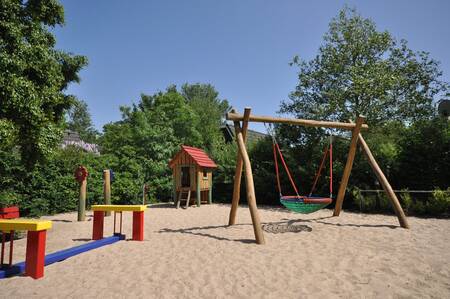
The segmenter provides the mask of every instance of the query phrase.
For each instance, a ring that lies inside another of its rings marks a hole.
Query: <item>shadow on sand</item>
[[[335,223],[326,221],[327,219],[334,218],[333,216],[326,216],[313,219],[282,219],[282,221],[274,222],[267,222],[262,224],[262,229],[268,233],[281,233],[292,232],[296,233],[303,232],[312,232],[313,228],[305,224],[295,224],[298,223],[318,223],[326,225],[341,227],[355,227],[378,228],[385,228],[396,229],[400,227],[395,225],[373,224],[364,224],[342,223]],[[157,233],[178,233],[206,237],[218,240],[225,241],[239,242],[249,244],[257,243],[252,239],[232,239],[215,235],[210,233],[204,232],[213,229],[228,228],[231,226],[225,225],[219,225],[217,226],[191,227],[190,228],[172,229],[168,228],[162,229]],[[251,226],[250,222],[246,224],[237,224],[233,226]]]
[[[176,208],[173,202],[169,202],[167,203],[150,204],[149,204],[146,206],[150,209],[165,208]]]
[[[247,244],[251,244],[256,243],[256,241],[252,239],[232,239],[211,234],[210,233],[202,232],[201,231],[224,228],[228,228],[231,226],[225,225],[221,225],[219,226],[214,226],[196,227],[177,229],[170,229],[168,228],[162,229],[157,233],[175,233],[190,234],[192,235],[206,237],[218,240],[225,241],[239,242]],[[252,224],[238,224],[234,226],[240,226],[242,225],[249,226]]]
[[[299,222],[318,223],[326,225],[342,227],[358,227],[375,228],[379,228],[381,227],[395,229],[400,228],[400,226],[383,224],[365,224],[343,223],[336,223],[325,221],[323,220],[334,218],[334,216],[324,216],[326,217],[322,217],[313,219],[294,219],[296,220],[288,219],[282,219],[287,221],[287,223],[292,224]]]

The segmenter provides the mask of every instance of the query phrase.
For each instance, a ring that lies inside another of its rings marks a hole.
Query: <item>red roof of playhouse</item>
[[[169,163],[169,166],[172,167],[174,163],[182,152],[186,152],[195,162],[198,165],[202,167],[213,168],[217,168],[217,166],[213,160],[201,149],[189,146],[183,145],[180,147],[182,148]]]

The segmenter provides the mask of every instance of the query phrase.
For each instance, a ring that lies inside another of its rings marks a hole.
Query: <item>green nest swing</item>
[[[315,212],[329,205],[332,201],[332,137],[330,136],[329,146],[325,149],[324,154],[309,195],[305,196],[300,195],[289,170],[279,146],[272,134],[273,146],[273,151],[278,189],[280,194],[280,203],[288,209],[297,213],[307,214]],[[329,156],[329,161],[330,179],[329,181],[330,197],[326,197],[312,196],[325,163],[327,156]],[[278,162],[278,156],[279,156],[293,188],[296,194],[292,196],[282,196]]]
[[[307,214],[315,212],[327,206],[332,202],[331,198],[316,197],[288,196],[280,196],[280,203],[288,209],[294,212],[298,213]]]

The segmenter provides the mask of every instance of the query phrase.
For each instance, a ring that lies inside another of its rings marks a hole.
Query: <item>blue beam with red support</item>
[[[107,245],[112,244],[125,239],[125,235],[115,235],[113,236],[90,242],[89,243],[66,249],[49,254],[45,256],[45,266],[58,262],[79,254]],[[13,276],[19,275],[25,273],[25,262],[21,262],[4,269],[0,269],[0,279]]]

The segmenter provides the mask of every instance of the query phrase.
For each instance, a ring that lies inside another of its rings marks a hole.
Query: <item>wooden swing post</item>
[[[236,222],[236,214],[239,203],[240,197],[240,191],[242,176],[243,164],[243,160],[240,151],[238,151],[236,161],[236,165],[233,190],[232,204],[229,217],[229,225],[234,225]],[[246,141],[246,137],[248,129],[248,119],[250,115],[251,108],[246,107],[244,110],[244,115],[242,123],[242,129],[241,129],[244,145],[245,147]],[[234,122],[236,137],[238,134],[236,130],[237,126],[240,126],[239,121]]]
[[[339,216],[341,210],[348,182],[352,168],[354,159],[356,152],[358,138],[360,134],[360,130],[364,122],[365,118],[361,116],[358,116],[352,132],[352,137],[350,142],[349,153],[348,151],[347,161],[344,170],[340,184],[337,197],[334,211],[333,216]]]
[[[247,198],[249,208],[252,220],[256,242],[258,244],[265,244],[264,234],[263,233],[260,220],[256,203],[256,199],[254,187],[254,183],[250,160],[247,152],[243,136],[241,127],[239,123],[235,123],[236,138],[240,154],[242,158],[245,169]]]
[[[396,214],[398,218],[400,226],[407,229],[410,228],[408,221],[398,199],[389,182],[376,161],[369,148],[367,144],[361,134],[359,134],[358,141],[373,171],[376,175],[386,194],[390,200]]]

